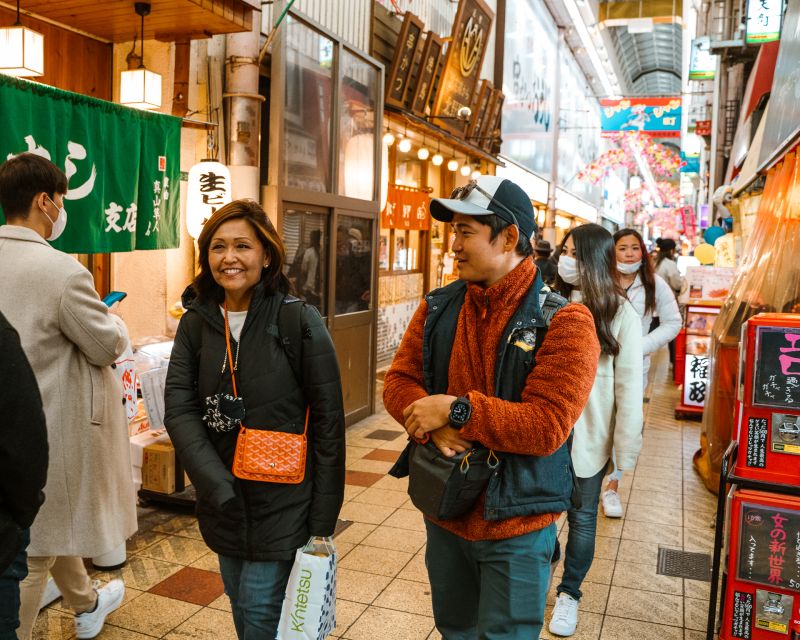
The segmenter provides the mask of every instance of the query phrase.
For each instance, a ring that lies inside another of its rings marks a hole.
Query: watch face
[[[453,406],[451,412],[453,422],[461,423],[466,421],[468,417],[469,411],[469,407],[464,403],[460,402],[456,402]]]

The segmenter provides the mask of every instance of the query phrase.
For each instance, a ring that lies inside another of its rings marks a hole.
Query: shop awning
[[[502,155],[498,157],[505,163],[506,167],[498,167],[495,174],[500,177],[506,178],[514,182],[524,190],[531,200],[543,205],[547,204],[548,198],[549,185],[548,181],[513,161],[505,156]]]
[[[589,222],[596,222],[598,217],[597,207],[560,188],[556,188],[556,209],[560,211]]]
[[[740,172],[734,180],[732,184],[733,190],[735,195],[747,188],[758,176],[759,161],[764,135],[765,128],[769,112],[769,103],[767,106],[761,119],[748,151]]]
[[[251,30],[254,11],[259,9],[259,0],[150,0],[151,12],[144,22],[144,38],[170,41],[188,38],[203,38],[218,34],[247,31]],[[117,42],[130,41],[141,29],[141,19],[134,11],[134,2],[127,0],[59,0],[25,0],[22,7],[26,13],[78,29],[89,34],[108,41]]]

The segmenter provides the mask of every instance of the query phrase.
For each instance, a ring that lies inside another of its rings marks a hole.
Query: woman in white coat
[[[594,554],[598,506],[603,480],[614,448],[619,468],[634,469],[641,446],[642,432],[642,335],[640,319],[615,279],[616,263],[614,241],[609,231],[596,224],[587,224],[571,229],[560,246],[556,290],[574,302],[582,302],[592,313],[601,350],[596,377],[587,403],[574,428],[572,456],[582,506],[568,510],[569,533],[564,558],[564,570],[549,628],[551,634],[570,637],[576,630],[578,619],[578,604],[582,594],[580,587],[591,566]]]
[[[88,576],[82,558],[100,556],[120,546],[137,529],[136,510],[130,463],[130,450],[120,382],[111,367],[127,345],[127,333],[121,318],[111,315],[95,291],[91,274],[73,257],[50,246],[47,241],[56,239],[67,225],[64,197],[67,191],[67,177],[50,161],[26,152],[0,164],[0,202],[7,219],[0,232],[0,310],[18,330],[21,343],[36,377],[46,417],[50,456],[44,503],[30,530],[28,553],[28,577],[22,582],[19,639],[29,640],[50,571],[63,596],[62,606],[74,610],[77,639],[94,638],[101,630],[106,616],[122,602],[125,586],[117,579],[98,589]]]
[[[627,297],[641,319],[643,362],[643,390],[647,385],[647,378],[652,354],[675,338],[682,327],[682,320],[674,294],[669,284],[655,273],[647,253],[642,236],[635,230],[627,228],[619,231],[614,235],[619,283],[626,291]],[[623,474],[616,466],[602,495],[603,510],[607,517],[616,518],[622,517],[623,513],[622,505],[617,491]],[[650,330],[654,314],[660,318],[659,324]]]

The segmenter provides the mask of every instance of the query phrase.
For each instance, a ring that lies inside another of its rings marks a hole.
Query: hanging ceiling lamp
[[[443,162],[443,157],[440,152],[439,144],[437,141],[437,149],[436,153],[431,159],[432,164],[435,166],[440,166]]]
[[[126,70],[121,73],[120,86],[120,104],[146,110],[157,109],[161,108],[162,90],[162,77],[157,73],[147,70],[144,65],[143,47],[144,41],[144,17],[150,14],[151,4],[137,1],[134,5],[136,14],[141,16],[141,60],[138,68]]]
[[[17,14],[16,21],[13,26],[0,28],[0,73],[20,77],[36,77],[44,75],[44,39],[43,35],[22,25],[20,19],[20,0],[17,0]]]
[[[459,164],[457,160],[453,157],[448,161],[447,165],[447,169],[452,172],[454,172],[458,170],[459,166]]]

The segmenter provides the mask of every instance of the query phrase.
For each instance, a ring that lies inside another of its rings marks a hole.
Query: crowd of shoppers
[[[510,180],[484,175],[430,206],[433,218],[452,224],[460,280],[426,295],[414,315],[385,379],[384,402],[388,412],[408,431],[410,449],[434,445],[446,459],[491,450],[497,465],[463,515],[449,519],[426,516],[427,564],[436,626],[444,638],[539,638],[553,562],[557,555],[555,520],[566,510],[569,532],[549,632],[565,637],[576,633],[581,586],[592,564],[600,499],[609,518],[623,515],[617,490],[623,471],[634,468],[642,440],[642,400],[651,353],[673,339],[681,326],[675,295],[683,285],[674,262],[675,241],[661,240],[655,270],[639,232],[626,228],[613,235],[597,224],[570,229],[552,257],[552,245],[536,237],[535,215],[527,195]],[[166,428],[197,493],[197,516],[204,541],[216,553],[239,639],[274,639],[294,554],[311,537],[332,537],[344,494],[345,436],[341,381],[333,342],[315,306],[291,296],[283,242],[265,212],[256,202],[236,200],[211,215],[198,240],[199,273],[186,291],[165,385]],[[0,454],[0,640],[29,640],[49,573],[75,615],[76,638],[94,638],[124,598],[123,581],[92,582],[81,558],[99,556],[121,545],[137,528],[120,384],[110,367],[129,343],[124,322],[97,297],[90,273],[73,258],[49,246],[66,226],[67,177],[47,159],[23,153],[0,165],[0,202],[7,221],[0,231],[0,345],[0,410],[5,416]],[[305,466],[296,482],[254,480],[235,471],[234,454],[244,428],[304,436]],[[319,238],[304,252],[299,288],[310,303],[319,291]],[[410,472],[406,456],[392,470],[398,475]]]

